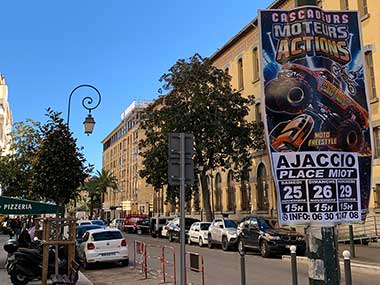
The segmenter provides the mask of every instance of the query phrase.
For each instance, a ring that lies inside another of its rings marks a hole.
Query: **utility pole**
[[[309,261],[309,285],[331,285],[340,284],[340,274],[338,252],[336,233],[337,231],[336,226],[332,225],[328,227],[323,227],[316,225],[311,225],[306,228],[306,236],[308,248],[307,254]],[[296,0],[296,7],[307,6],[317,6],[317,0]]]
[[[194,165],[192,157],[193,155],[193,138],[192,134],[180,133],[169,133],[169,150],[168,173],[168,179],[169,185],[180,186],[180,285],[186,285],[186,266],[185,231],[185,185],[193,185],[194,179]]]

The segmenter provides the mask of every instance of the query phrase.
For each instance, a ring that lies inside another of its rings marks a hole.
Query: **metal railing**
[[[366,243],[369,241],[376,241],[380,239],[380,216],[372,214],[369,214],[366,219],[365,224],[354,224],[353,226],[354,240],[358,240],[362,243]],[[339,242],[349,242],[349,225],[343,224],[345,225],[339,225],[338,230],[338,238]]]

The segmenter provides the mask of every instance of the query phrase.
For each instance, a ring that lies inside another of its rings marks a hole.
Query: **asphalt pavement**
[[[173,247],[176,253],[177,279],[179,281],[179,274],[178,270],[179,262],[178,256],[179,252],[179,243],[170,243],[164,239],[154,239],[147,235],[140,236],[132,234],[125,234],[129,247],[130,253],[130,267],[124,268],[117,264],[113,265],[99,265],[90,270],[83,272],[95,285],[118,284],[128,284],[133,280],[133,284],[160,284],[162,281],[162,273],[160,270],[160,263],[157,259],[161,252],[160,249],[162,245]],[[196,245],[186,245],[186,250],[203,255],[205,266],[205,284],[240,284],[240,255],[235,251],[230,251],[224,252],[219,248],[209,249],[206,247],[201,248]],[[281,257],[267,258],[262,258],[258,253],[248,253],[246,256],[246,274],[247,284],[273,285],[284,284],[291,284],[291,278],[290,263],[282,260]],[[149,273],[148,280],[144,280],[144,276],[140,270],[141,265],[138,265],[136,270],[133,270],[133,245],[135,240],[139,240],[145,242],[148,246],[148,262],[150,271],[156,273],[153,275]],[[380,284],[380,272],[372,272],[359,271],[353,273],[353,284],[358,285],[375,285]],[[298,285],[308,284],[308,268],[306,264],[298,263]],[[193,272],[188,270],[188,282],[192,284],[201,284],[201,274]],[[170,274],[173,267],[167,266],[166,270]],[[172,283],[172,279],[167,278],[168,283]],[[344,284],[343,275],[341,284]],[[167,254],[170,262],[170,254]]]

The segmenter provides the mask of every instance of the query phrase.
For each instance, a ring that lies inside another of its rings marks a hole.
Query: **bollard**
[[[297,268],[296,251],[296,247],[297,246],[293,245],[291,247],[290,245],[291,258],[291,262],[292,280],[292,285],[298,285]]]
[[[243,251],[239,251],[240,255],[241,274],[241,285],[246,285],[246,281],[245,264],[245,252]]]
[[[350,258],[351,255],[349,251],[347,250],[346,249],[343,253],[344,261],[345,281],[345,284],[348,285],[352,285],[352,277],[351,273]]]

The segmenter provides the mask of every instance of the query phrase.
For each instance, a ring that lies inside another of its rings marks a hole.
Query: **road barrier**
[[[186,266],[187,262],[185,262],[185,284],[188,284],[188,270],[192,271],[190,272],[200,273],[201,275],[201,284],[204,285],[205,283],[204,279],[205,277],[204,261],[203,256],[202,256],[198,253],[190,252],[186,252],[185,255],[189,257],[189,266]]]
[[[161,276],[161,283],[169,283],[169,278],[173,285],[176,285],[176,256],[174,248],[170,246],[164,246],[148,244],[144,243],[145,242],[134,240],[134,267],[136,270],[137,265],[141,265],[141,270],[147,280],[149,274],[160,279]],[[171,267],[173,269],[168,269]],[[159,261],[159,264],[156,262]],[[202,262],[203,265],[203,259]]]
[[[167,281],[167,277],[173,280],[173,284],[175,285],[176,283],[176,259],[175,250],[173,247],[169,246],[163,246],[162,249],[162,263],[163,279],[163,283],[166,283]],[[167,266],[171,266],[172,268],[172,275],[169,274],[167,268],[168,270]],[[172,260],[170,260],[168,259],[169,255],[172,256]],[[171,253],[166,253],[167,250],[171,251],[169,252]]]
[[[141,265],[141,271],[145,273],[146,276],[146,246],[144,242],[139,241],[135,240],[134,243],[134,269],[138,268],[137,267],[137,265]],[[147,276],[144,277],[147,278]]]

